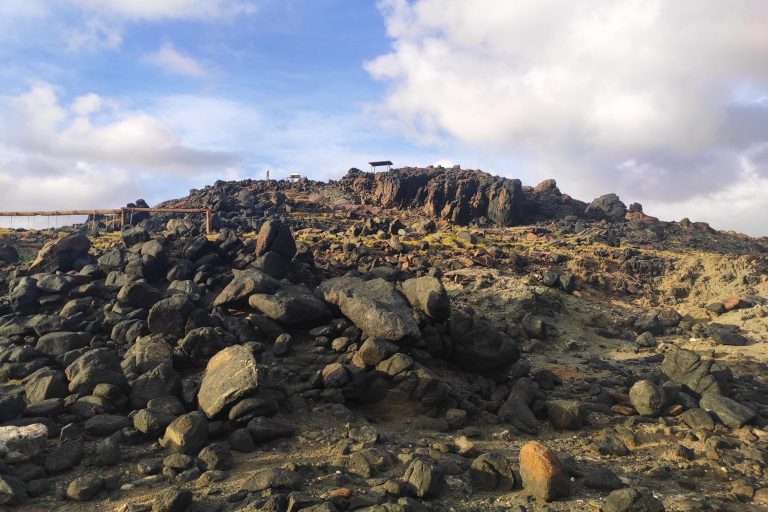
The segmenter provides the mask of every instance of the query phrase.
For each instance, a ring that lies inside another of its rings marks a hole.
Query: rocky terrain
[[[715,231],[702,222],[663,222],[610,194],[585,203],[561,193],[552,179],[533,187],[478,171],[406,168],[374,174],[352,170],[338,182],[239,181],[218,183],[159,206],[213,208],[217,234],[203,234],[202,219],[177,215],[135,215],[122,233],[100,217],[80,226],[42,232],[2,231],[0,240],[0,510],[227,511],[626,511],[768,511],[768,239]]]

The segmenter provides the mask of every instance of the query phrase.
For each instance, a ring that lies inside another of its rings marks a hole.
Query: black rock
[[[166,489],[159,494],[155,499],[152,506],[152,512],[184,512],[188,510],[193,500],[193,495],[191,491],[184,489]]]
[[[603,506],[602,512],[664,512],[665,508],[662,502],[653,496],[650,491],[643,489],[626,488],[613,491],[607,497]]]
[[[85,475],[74,479],[68,486],[66,491],[68,497],[77,501],[86,501],[92,498],[101,490],[103,482],[103,478],[95,475]]]
[[[604,491],[610,491],[622,488],[624,484],[621,479],[610,470],[606,468],[600,468],[587,472],[584,478],[583,482],[586,487]]]
[[[219,443],[212,443],[212,444],[202,449],[198,454],[198,458],[201,462],[203,471],[224,470],[231,469],[234,465],[234,459],[229,449],[225,444]]]
[[[514,468],[511,460],[503,454],[496,452],[488,452],[477,457],[472,463],[469,473],[470,480],[473,490],[478,491],[508,491],[514,488],[516,483],[516,477]]]
[[[46,456],[44,460],[44,466],[47,472],[52,473],[62,472],[79,464],[83,458],[84,452],[84,444],[80,441],[68,441],[59,446],[52,449]]]

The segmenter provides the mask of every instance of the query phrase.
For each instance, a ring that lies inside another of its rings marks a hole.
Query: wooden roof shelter
[[[368,162],[371,166],[373,172],[375,172],[377,167],[387,166],[387,171],[390,171],[392,167],[393,163],[392,162],[387,160],[388,161],[380,161]]]

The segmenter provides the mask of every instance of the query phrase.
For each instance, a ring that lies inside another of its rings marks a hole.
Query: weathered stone
[[[41,453],[45,448],[48,434],[48,430],[46,426],[39,423],[23,426],[0,426],[0,457],[4,454],[20,454],[27,457],[33,457]]]
[[[161,442],[164,447],[174,453],[182,453],[190,455],[196,455],[202,447],[208,437],[208,425],[204,415],[196,411],[177,417],[166,429],[165,434]]]
[[[260,380],[260,374],[253,353],[243,346],[237,345],[225,349],[217,353],[209,362],[205,371],[198,395],[198,401],[200,408],[208,417],[212,418],[241,399],[258,391]]]
[[[237,303],[246,299],[256,293],[267,294],[274,292],[279,287],[279,282],[275,279],[261,271],[256,269],[250,269],[243,271],[233,271],[234,277],[230,282],[215,299],[213,305],[217,307]]]
[[[192,492],[186,489],[171,489],[164,490],[155,497],[152,504],[152,512],[184,512],[190,509],[193,500],[193,496]]]
[[[662,502],[653,496],[650,491],[643,489],[626,488],[613,491],[607,497],[602,509],[603,512],[664,512],[665,508]]]
[[[161,299],[161,295],[159,291],[146,283],[138,281],[131,281],[122,286],[118,293],[117,298],[121,303],[137,308],[143,308],[148,310],[157,302]]]
[[[127,390],[127,381],[122,371],[115,351],[108,348],[100,348],[88,351],[73,361],[65,370],[65,375],[69,380],[69,391],[90,394],[97,384],[112,384]]]
[[[587,473],[584,477],[584,484],[586,487],[603,491],[610,491],[624,487],[624,484],[620,478],[610,470],[606,468],[598,468]]]
[[[284,324],[293,325],[315,325],[331,319],[331,314],[325,302],[316,297],[309,288],[302,286],[289,286],[285,285],[272,294],[252,294],[248,301],[250,306],[262,312],[270,318]]]
[[[700,400],[700,407],[705,410],[712,411],[723,424],[732,428],[739,428],[753,420],[756,415],[755,411],[731,399],[716,393],[705,393]]]
[[[597,219],[604,219],[616,222],[623,221],[627,212],[626,205],[622,202],[616,194],[611,193],[599,197],[592,201],[586,208],[585,213],[588,216]]]
[[[255,250],[256,256],[262,256],[268,252],[273,251],[289,261],[294,257],[297,251],[296,244],[288,226],[279,220],[269,220],[262,225],[258,235]]]
[[[202,449],[197,456],[203,467],[202,469],[206,471],[219,470],[228,470],[234,467],[234,459],[230,451],[225,444],[219,443],[213,443]]]
[[[661,366],[662,373],[669,379],[685,386],[698,395],[710,392],[722,394],[725,390],[725,386],[712,372],[713,361],[709,360],[702,360],[698,354],[687,350],[678,349],[666,354]]]
[[[287,469],[281,468],[266,468],[256,472],[243,483],[241,489],[246,492],[259,492],[268,489],[277,489],[296,490],[302,485],[302,478],[296,473]]]
[[[692,429],[696,429],[713,430],[715,427],[715,422],[708,412],[701,408],[694,408],[686,411],[679,415],[679,418]]]
[[[469,473],[470,480],[473,490],[478,491],[508,491],[514,488],[516,481],[515,471],[511,460],[501,453],[495,452],[488,452],[477,457],[472,463]]]
[[[631,388],[629,393],[630,401],[637,412],[641,415],[655,417],[660,415],[665,399],[663,390],[652,382],[648,380],[638,380]]]
[[[82,441],[69,441],[49,451],[46,456],[44,462],[44,466],[47,472],[52,473],[62,472],[71,468],[80,463],[84,455],[84,449]]]
[[[99,491],[102,487],[103,480],[100,476],[94,475],[83,475],[71,481],[67,488],[67,495],[68,497],[77,501],[87,501],[93,498]]]
[[[35,349],[42,353],[51,356],[57,356],[76,349],[88,346],[93,335],[86,332],[53,332],[42,336],[38,340]]]
[[[534,441],[529,441],[520,449],[520,473],[524,489],[535,497],[548,501],[570,496],[570,480],[555,452],[541,443]]]
[[[558,429],[569,430],[578,430],[582,427],[584,419],[584,412],[580,402],[576,400],[552,400],[547,403],[548,416],[552,426]]]
[[[59,239],[48,241],[38,253],[36,258],[29,267],[29,273],[34,274],[42,272],[54,272],[58,270],[65,272],[73,269],[73,264],[79,259],[86,255],[91,245],[85,233],[81,232],[76,232]]]
[[[411,343],[418,339],[420,332],[417,324],[412,315],[411,310],[404,298],[398,294],[393,284],[381,279],[366,281],[359,278],[342,277],[328,280],[321,284],[319,289],[325,300],[338,306],[344,314],[370,337],[379,338],[396,342]]]
[[[290,437],[294,436],[296,432],[293,426],[262,417],[257,417],[250,421],[246,427],[254,443],[265,443],[277,439]]]
[[[506,368],[517,361],[520,356],[519,348],[509,336],[497,330],[486,321],[475,317],[462,310],[454,310],[449,323],[450,336],[453,343],[453,354],[434,354],[443,357],[450,357],[459,367],[470,371],[483,372],[501,370]]]
[[[711,323],[706,326],[706,330],[714,341],[720,345],[743,346],[748,344],[749,340],[741,334],[738,326],[734,325],[726,324]]]
[[[182,338],[185,333],[185,327],[187,319],[194,309],[193,303],[184,295],[173,295],[173,296],[163,299],[154,304],[149,312],[147,323],[149,330],[154,334],[166,334],[178,338]]]
[[[445,485],[445,479],[435,463],[427,459],[417,458],[412,461],[407,468],[403,479],[413,490],[414,494],[420,498],[435,498],[440,495]]]
[[[500,421],[507,422],[522,432],[533,435],[538,434],[539,430],[538,421],[526,403],[516,398],[509,398],[498,411],[498,417]]]
[[[450,302],[444,287],[440,280],[434,277],[425,276],[423,277],[408,279],[402,283],[402,288],[405,295],[408,300],[413,307],[421,311],[431,318],[438,322],[447,321],[451,314],[451,309]]]

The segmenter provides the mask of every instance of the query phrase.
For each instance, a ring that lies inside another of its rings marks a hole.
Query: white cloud
[[[196,19],[203,20],[213,18],[227,18],[243,14],[251,14],[256,12],[256,6],[254,2],[237,0],[68,0],[74,5],[92,13],[129,19],[155,20],[176,19]]]
[[[154,190],[170,183],[179,188],[201,176],[209,176],[239,164],[239,156],[231,152],[196,148],[186,143],[182,136],[153,114],[124,108],[116,101],[91,93],[75,98],[70,102],[62,101],[53,85],[45,83],[34,84],[25,94],[0,99],[0,202],[5,209],[115,208],[145,194],[154,200]]]
[[[46,83],[33,85],[27,93],[11,98],[8,103],[7,121],[0,134],[7,145],[29,156],[75,159],[121,166],[143,166],[161,169],[166,172],[195,173],[212,167],[230,165],[236,160],[235,155],[226,152],[204,151],[186,146],[177,134],[155,117],[148,113],[117,108],[114,103],[103,99],[98,95],[90,94],[76,98],[70,106],[61,103],[53,86]]]
[[[205,68],[193,58],[179,51],[170,43],[166,42],[156,51],[146,55],[143,60],[147,63],[156,67],[166,72],[176,74],[198,78],[204,77],[207,73]]]
[[[66,172],[43,176],[7,171],[0,162],[0,202],[5,210],[46,210],[116,208],[136,199],[141,193],[138,185],[129,174],[119,169],[102,169],[93,167],[84,162],[74,162],[74,166]]]
[[[82,26],[68,27],[64,29],[64,37],[67,47],[71,51],[76,51],[85,50],[90,51],[111,50],[119,48],[123,42],[122,27],[111,24],[107,24],[103,20],[95,19],[88,19]]]
[[[708,201],[735,183],[750,184],[739,161],[750,147],[768,140],[768,107],[763,99],[768,91],[768,5],[762,0],[744,0],[736,4],[714,0],[585,0],[571,3],[558,0],[414,0],[385,0],[380,3],[393,44],[392,51],[365,64],[372,77],[389,82],[390,88],[378,110],[386,120],[424,142],[453,141],[475,150],[505,152],[510,160],[529,161],[528,178],[555,177],[566,192],[593,195],[615,190],[633,201],[664,197],[665,203],[683,208],[692,197]],[[736,99],[738,90],[748,90],[747,98]],[[740,227],[725,218],[725,226]]]

